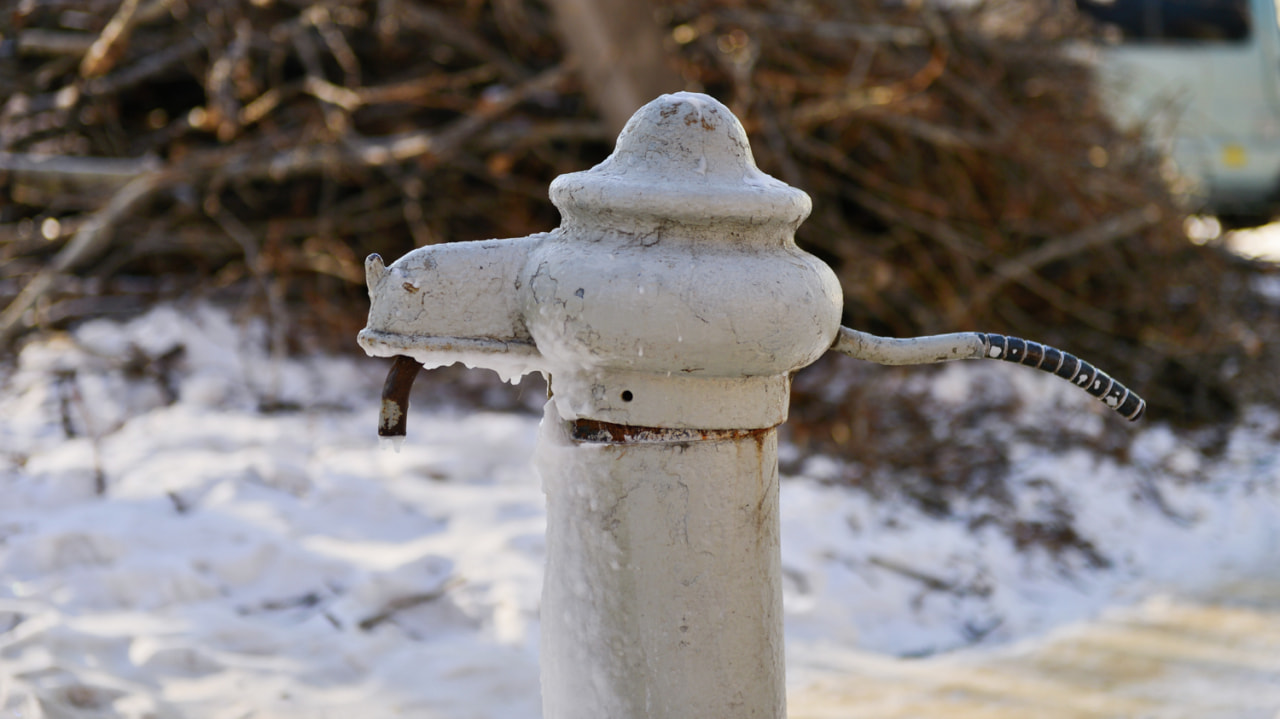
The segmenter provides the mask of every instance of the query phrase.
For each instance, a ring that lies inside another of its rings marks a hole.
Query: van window
[[[1248,0],[1076,0],[1077,9],[1102,24],[1104,34],[1110,39],[1120,42],[1245,42],[1249,39],[1251,22]]]

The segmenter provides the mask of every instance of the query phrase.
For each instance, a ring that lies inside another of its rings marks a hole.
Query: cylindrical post
[[[706,438],[663,441],[659,432],[640,441],[579,441],[549,402],[535,460],[548,498],[547,565],[541,612],[544,719],[783,719],[785,712],[778,500],[777,439],[774,429],[701,433]]]

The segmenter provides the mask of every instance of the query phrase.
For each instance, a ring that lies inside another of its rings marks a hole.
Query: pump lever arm
[[[1107,374],[1073,355],[1050,346],[1000,334],[975,332],[957,333],[900,339],[876,336],[841,326],[832,349],[856,358],[888,365],[924,364],[963,359],[998,359],[1028,366],[1057,375],[1080,387],[1129,420],[1136,421],[1145,413],[1146,403],[1141,397]]]

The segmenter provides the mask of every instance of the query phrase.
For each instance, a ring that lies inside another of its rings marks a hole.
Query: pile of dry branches
[[[362,259],[373,250],[394,257],[417,244],[515,234],[555,225],[555,212],[546,204],[546,180],[562,172],[582,169],[580,143],[591,142],[596,157],[605,149],[603,128],[586,118],[542,12],[526,14],[518,2],[472,12],[461,6],[447,11],[405,2],[329,3],[112,0],[92,3],[9,3],[3,51],[11,56],[1,67],[0,170],[6,171],[0,225],[6,309],[0,327],[6,340],[31,325],[53,325],[91,313],[136,309],[140,302],[173,289],[239,293],[267,312],[280,338],[352,336],[364,310]]]
[[[556,175],[587,168],[607,156],[612,140],[565,54],[547,5],[516,0],[417,2],[410,0],[93,0],[86,2],[11,0],[0,17],[0,304],[0,336],[7,342],[32,326],[55,326],[92,314],[134,310],[158,296],[193,291],[232,297],[270,318],[278,345],[351,341],[366,308],[360,260],[370,251],[393,257],[426,243],[524,235],[557,225],[545,188]],[[748,128],[762,169],[812,194],[816,210],[797,240],[835,266],[845,286],[848,325],[895,336],[973,328],[1029,336],[1087,356],[1149,397],[1152,416],[1192,420],[1229,418],[1236,400],[1220,369],[1263,363],[1274,335],[1262,335],[1238,267],[1221,251],[1186,241],[1183,214],[1139,138],[1116,131],[1098,106],[1089,70],[1061,51],[1086,31],[1070,8],[1026,2],[942,12],[927,6],[815,0],[690,0],[655,4],[669,59],[688,89],[707,91],[728,103]],[[815,396],[811,421],[820,426],[833,413]]]

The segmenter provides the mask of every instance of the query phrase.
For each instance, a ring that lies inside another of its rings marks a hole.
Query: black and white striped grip
[[[1101,370],[1071,354],[1049,346],[1015,337],[982,332],[976,333],[984,346],[983,357],[1011,362],[1035,368],[1054,374],[1071,382],[1089,393],[1130,421],[1137,421],[1145,413],[1146,403],[1142,398]]]

